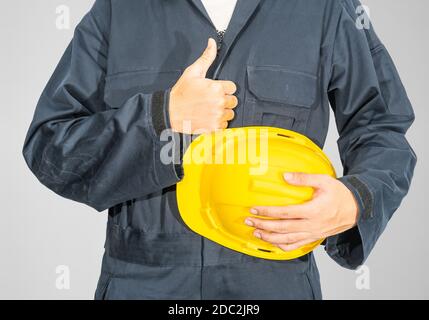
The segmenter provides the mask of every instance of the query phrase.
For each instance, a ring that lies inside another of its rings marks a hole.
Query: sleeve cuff
[[[378,234],[377,225],[373,218],[373,197],[372,193],[365,183],[359,178],[355,176],[345,176],[338,179],[352,192],[358,204],[359,216],[358,222],[355,227],[340,234],[329,237],[325,243],[325,249],[329,256],[340,265],[349,269],[355,269],[364,263],[371,249],[369,244],[374,242],[374,238]]]
[[[169,109],[170,95],[171,89],[166,89],[168,90],[155,92],[152,97],[151,109],[152,119],[152,123],[155,133],[157,137],[161,137],[162,133],[166,130],[170,130],[171,132],[173,147],[174,152],[178,152],[178,156],[174,158],[174,164],[173,164],[175,176],[176,180],[181,180],[183,178],[184,174],[182,163],[183,155],[183,145],[184,141],[182,133],[173,133],[172,131],[169,113]]]
[[[153,127],[157,136],[161,136],[162,132],[167,129],[171,129],[169,117],[169,103],[170,89],[167,90],[155,92],[152,96],[151,110],[152,120]]]
[[[180,141],[178,142],[176,141],[175,143],[179,143],[180,147],[179,148],[179,162],[175,164],[175,167],[176,173],[180,179],[183,179],[184,175],[183,163],[183,159],[184,151],[183,153],[184,143],[183,135],[182,133],[178,133],[177,135],[178,137],[176,138]]]
[[[359,210],[359,216],[362,216],[364,218],[373,218],[373,205],[374,201],[373,196],[370,190],[366,184],[362,180],[356,176],[350,175],[352,176],[344,176],[338,179],[340,181],[351,191],[355,198],[358,204]]]

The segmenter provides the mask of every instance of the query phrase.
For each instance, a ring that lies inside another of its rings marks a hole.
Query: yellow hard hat
[[[195,232],[219,244],[242,253],[261,258],[277,260],[295,259],[310,252],[321,243],[322,239],[290,252],[286,252],[267,242],[256,238],[253,234],[254,229],[244,224],[244,220],[251,215],[249,209],[255,206],[284,206],[302,203],[312,199],[313,188],[293,186],[286,183],[283,177],[284,172],[301,172],[315,174],[325,174],[335,177],[335,171],[328,158],[319,147],[306,137],[293,131],[269,127],[247,127],[228,129],[210,134],[203,134],[193,141],[183,157],[184,178],[177,186],[177,198],[180,215],[188,227]]]

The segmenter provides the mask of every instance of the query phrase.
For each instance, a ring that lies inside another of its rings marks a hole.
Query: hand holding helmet
[[[357,207],[352,195],[342,183],[335,179],[335,172],[328,158],[319,147],[306,137],[295,132],[277,128],[261,127],[227,129],[216,133],[199,136],[191,145],[186,152],[183,160],[184,164],[185,177],[177,186],[177,196],[179,211],[185,223],[195,232],[228,248],[250,255],[266,259],[281,260],[293,259],[309,253],[322,242],[325,237],[349,229],[356,223]],[[294,173],[292,179],[284,180],[284,172],[307,172],[308,174]],[[256,150],[257,157],[247,153]],[[233,156],[227,157],[232,150]]]
[[[287,206],[259,207],[255,207],[250,210],[251,214],[260,216],[261,218],[250,217],[245,220],[246,224],[255,228],[254,235],[255,237],[271,243],[285,251],[292,251],[317,240],[341,233],[355,226],[358,218],[358,207],[355,199],[352,193],[342,182],[327,175],[319,175],[300,173],[289,173],[285,175],[286,183],[297,186],[308,186],[313,187],[315,191],[311,200],[302,204]],[[277,220],[267,220],[262,218],[266,216]]]

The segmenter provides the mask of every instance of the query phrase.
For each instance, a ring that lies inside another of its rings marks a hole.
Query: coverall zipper
[[[223,44],[223,43],[225,32],[225,30],[220,31],[220,30],[215,31],[217,32],[217,40],[218,46],[217,45],[218,54],[221,49]]]
[[[216,29],[217,37],[217,59],[221,58],[220,57],[220,53],[223,46],[224,40],[224,38],[226,30],[221,30],[223,31],[217,30]],[[218,65],[216,67],[215,71],[212,78],[216,80],[221,68],[223,64],[223,63],[221,60]]]

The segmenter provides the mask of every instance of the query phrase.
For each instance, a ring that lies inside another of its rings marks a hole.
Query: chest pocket
[[[317,77],[309,74],[293,71],[277,66],[247,66],[247,87],[244,108],[243,126],[249,126],[258,125],[277,127],[292,130],[304,133],[312,105],[314,104],[317,90]]]
[[[142,70],[129,72],[125,72],[106,77],[106,81],[104,93],[104,100],[110,108],[119,108],[126,100],[139,93],[153,93],[160,90],[165,90],[174,86],[174,85],[180,77],[182,72],[179,70],[164,71],[158,70],[151,70]]]

